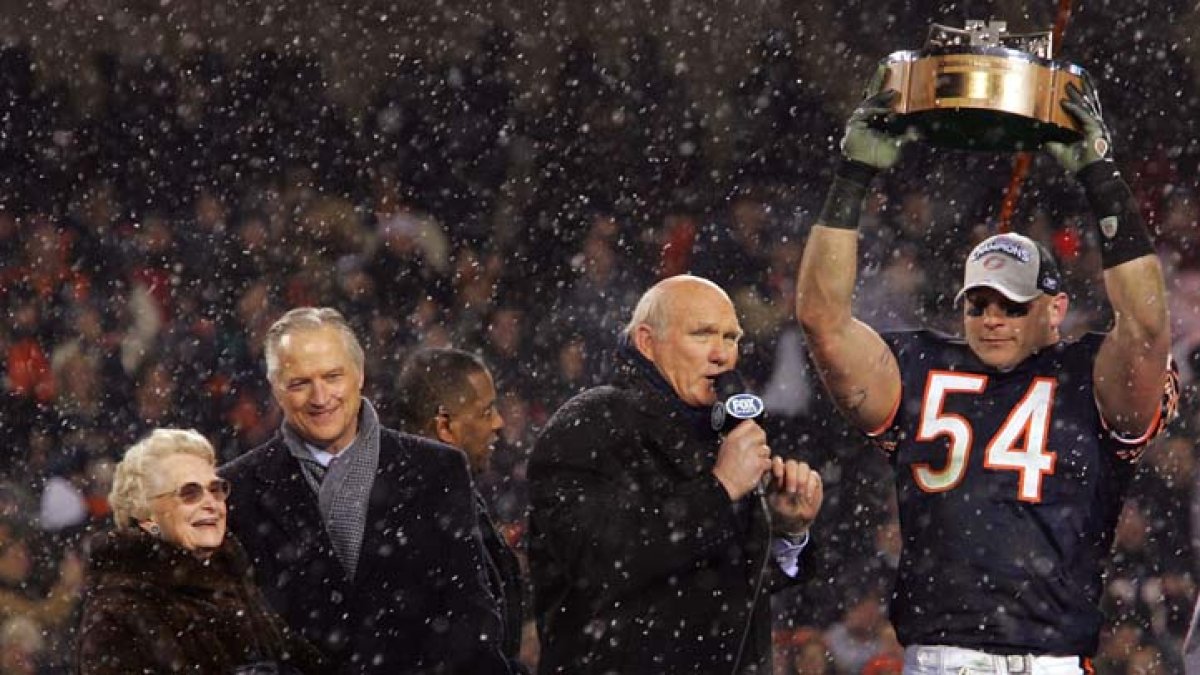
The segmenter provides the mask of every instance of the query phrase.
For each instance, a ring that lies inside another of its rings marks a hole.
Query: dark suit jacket
[[[496,642],[500,620],[485,581],[483,557],[472,485],[464,456],[448,446],[382,428],[378,468],[371,492],[356,578],[350,581],[336,556],[320,515],[317,499],[280,436],[220,468],[219,473],[234,484],[229,501],[229,526],[242,540],[256,568],[256,578],[269,602],[284,619],[349,673],[402,673],[415,672],[508,673]]]
[[[534,446],[529,471],[532,504],[530,559],[541,645],[540,673],[730,673],[747,629],[740,672],[770,673],[771,624],[767,594],[792,582],[769,557],[769,529],[763,505],[754,493],[734,504],[711,472],[719,443],[714,433],[704,431],[701,418],[639,370],[627,363],[611,386],[595,388],[576,396],[557,411]],[[751,601],[761,572],[765,575],[757,602]]]
[[[518,558],[492,520],[482,497],[476,492],[476,501],[486,558],[489,586],[493,596],[498,600],[503,623],[502,649],[505,655],[514,663],[519,655],[524,615],[524,586]]]

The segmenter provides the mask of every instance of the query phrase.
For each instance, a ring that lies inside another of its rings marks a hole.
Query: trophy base
[[[956,110],[930,110],[898,115],[888,124],[889,131],[900,133],[910,128],[916,128],[923,142],[940,147],[975,151],[1012,152],[1037,150],[1044,142],[1074,143],[1083,137],[1078,131],[1034,118],[998,110],[960,108]]]
[[[1061,108],[1060,103],[1066,96],[1066,86],[1071,85],[1086,93],[1093,88],[1087,74],[1079,67],[1000,47],[953,47],[891,54],[881,65],[884,71],[882,86],[899,92],[891,107],[897,116],[889,125],[894,131],[916,126],[925,142],[939,146],[982,151],[1016,151],[1037,149],[1045,141],[1074,142],[1082,137],[1078,122]]]

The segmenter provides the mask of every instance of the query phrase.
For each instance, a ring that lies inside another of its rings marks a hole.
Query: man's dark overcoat
[[[358,568],[352,580],[339,562],[322,520],[316,495],[305,479],[298,459],[290,453],[281,435],[222,467],[218,473],[232,482],[229,515],[232,530],[243,540],[255,567],[258,582],[270,603],[285,619],[349,673],[446,672],[480,674],[508,672],[497,642],[500,620],[486,584],[472,485],[464,454],[445,445],[383,428],[380,437],[379,461],[371,492]]]
[[[561,406],[535,444],[529,470],[532,507],[530,560],[541,645],[540,673],[730,673],[748,624],[740,672],[770,673],[771,623],[767,595],[790,582],[769,554],[769,528],[763,504],[755,492],[734,504],[712,472],[720,439],[708,426],[707,411],[684,406],[653,367],[625,346],[613,384],[587,390]],[[764,574],[761,597],[752,605],[752,595],[761,570]]]
[[[519,656],[524,619],[525,602],[524,597],[526,591],[518,557],[492,519],[481,495],[476,492],[476,503],[480,518],[480,527],[485,553],[485,558],[489,588],[492,594],[498,601],[503,624],[502,651],[516,670],[521,668],[516,664]]]

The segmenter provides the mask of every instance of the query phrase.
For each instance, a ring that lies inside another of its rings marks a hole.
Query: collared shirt
[[[305,446],[312,456],[312,458],[322,466],[328,468],[330,464],[336,456],[336,455],[314,445],[305,442]]]
[[[772,554],[782,570],[788,577],[795,578],[799,570],[799,557],[809,541],[809,533],[805,532],[800,541],[795,543],[785,537],[773,537],[771,543]]]

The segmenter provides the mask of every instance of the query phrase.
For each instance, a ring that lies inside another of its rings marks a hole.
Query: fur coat
[[[184,550],[138,530],[101,533],[92,538],[77,660],[81,675],[113,675],[135,673],[188,673],[223,674],[269,672],[310,674],[328,672],[314,648],[290,632],[268,607],[255,584],[245,551],[235,538],[227,536],[221,547],[205,562]],[[272,662],[279,670],[268,670]],[[261,663],[259,671],[249,667]]]

